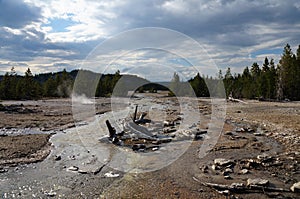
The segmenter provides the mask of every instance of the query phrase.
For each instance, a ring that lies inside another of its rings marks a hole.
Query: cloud
[[[279,0],[214,0],[210,1],[198,0],[149,0],[145,1],[135,0],[118,1],[68,0],[61,1],[51,0],[28,0],[24,1],[10,0],[0,0],[0,45],[1,61],[6,63],[10,61],[25,63],[40,71],[60,69],[59,63],[66,63],[69,69],[75,68],[92,50],[96,46],[102,42],[132,28],[155,27],[169,28],[183,33],[199,42],[207,53],[202,53],[199,57],[192,55],[194,52],[185,52],[187,44],[181,44],[184,55],[190,57],[178,57],[156,52],[146,52],[129,56],[113,66],[110,71],[114,71],[118,67],[128,71],[135,63],[141,67],[162,62],[170,67],[179,67],[180,63],[171,63],[170,60],[187,58],[192,61],[196,60],[203,68],[208,69],[211,57],[219,68],[225,69],[229,66],[233,68],[233,72],[241,72],[245,66],[249,66],[254,62],[261,62],[262,56],[273,56],[276,61],[280,57],[280,53],[267,52],[263,50],[283,49],[286,43],[296,47],[300,42],[300,3],[296,0],[291,0],[287,2]],[[107,47],[106,52],[97,52],[102,55],[104,65],[109,64],[116,55],[121,55],[125,49],[116,47],[133,46],[135,42],[142,42],[150,35],[137,35],[116,43],[111,47]],[[152,35],[159,42],[163,42],[164,35]],[[90,69],[100,69],[99,65],[93,64],[85,66]],[[176,38],[174,38],[174,44],[169,44],[176,46]],[[4,66],[0,66],[0,70],[4,71]],[[110,52],[110,49],[115,49],[115,52]],[[186,70],[184,74],[190,74]]]
[[[0,26],[4,26],[12,28],[20,28],[32,23],[32,22],[36,22],[40,21],[41,17],[41,10],[40,8],[24,2],[19,0],[1,0],[0,3]]]

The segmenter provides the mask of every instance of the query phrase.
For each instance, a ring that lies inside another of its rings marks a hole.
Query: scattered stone
[[[50,192],[45,191],[44,194],[49,197],[53,197],[56,196],[56,192],[53,192],[53,190],[50,190]]]
[[[198,130],[198,133],[197,131],[196,135],[200,135],[207,134],[208,131],[206,130]]]
[[[172,128],[168,127],[169,128],[164,128],[163,131],[163,133],[171,133],[176,131],[176,128]]]
[[[229,173],[233,173],[233,170],[230,168],[226,168],[224,172]]]
[[[267,155],[269,154],[264,153],[259,155],[258,154],[257,159],[261,162],[268,162],[272,160],[273,158],[274,157]]]
[[[230,186],[231,188],[236,189],[240,188],[244,188],[246,186],[242,183],[232,183]]]
[[[248,174],[249,172],[249,170],[247,169],[243,169],[238,173],[245,175],[243,174]]]
[[[225,174],[224,179],[228,180],[232,179],[232,177],[228,175],[226,175]]]
[[[214,163],[211,167],[214,172],[215,170],[219,169]]]
[[[218,191],[218,193],[225,195],[229,195],[230,191],[228,190],[220,190],[222,191]]]
[[[263,136],[264,134],[260,132],[256,132],[254,133],[253,134],[253,135],[258,136]]]
[[[68,168],[67,167],[67,171],[78,171],[79,169],[80,168],[76,166],[72,166]]]
[[[249,178],[247,181],[247,186],[255,185],[258,186],[267,186],[269,183],[269,181],[265,179],[258,178],[252,179]]]
[[[75,155],[73,155],[68,157],[72,160],[76,160],[76,159]]]
[[[85,170],[78,170],[78,173],[82,174],[86,174],[89,173]]]
[[[4,173],[8,172],[8,170],[3,168],[0,168],[0,173]]]
[[[111,170],[110,172],[104,174],[105,177],[114,178],[119,177],[119,174],[115,173],[114,174]]]
[[[174,122],[168,121],[164,121],[163,123],[164,127],[174,126]]]
[[[135,151],[142,151],[146,149],[146,145],[144,144],[135,144],[132,146],[132,150]]]
[[[208,166],[206,164],[202,169],[203,174],[204,173],[208,173]]]
[[[153,146],[152,151],[156,151],[159,150],[159,147],[154,147]]]
[[[242,162],[245,162],[245,165],[242,167],[248,169],[253,168],[257,168],[260,164],[255,161],[256,160],[250,159],[248,159]]]
[[[246,131],[246,132],[251,133],[255,132],[253,131],[255,130],[251,128],[247,128]]]
[[[294,183],[290,189],[292,190],[290,191],[296,192],[300,192],[300,182],[296,182],[298,183]]]
[[[61,156],[59,155],[55,155],[54,160],[57,161],[61,160]]]
[[[230,160],[222,158],[218,158],[214,160],[214,163],[217,165],[222,166],[226,166],[236,164],[231,160]]]
[[[247,131],[243,128],[238,128],[237,127],[236,132],[240,133],[241,132],[245,132]]]
[[[195,135],[194,140],[200,140],[204,138],[199,134],[198,135],[198,131]]]
[[[223,134],[226,135],[232,135],[234,134],[230,131],[227,131]]]
[[[241,133],[247,132],[248,133],[252,133],[255,131],[251,128],[238,128],[237,127],[236,132]]]

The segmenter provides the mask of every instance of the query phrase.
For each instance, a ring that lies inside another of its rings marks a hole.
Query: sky
[[[92,70],[96,72],[113,73],[118,69],[123,73],[129,73],[138,74],[154,81],[160,81],[169,79],[175,71],[181,74],[182,79],[188,79],[197,73],[213,75],[220,69],[225,71],[228,66],[234,72],[239,73],[247,66],[251,66],[254,61],[261,65],[265,57],[273,58],[277,64],[285,45],[289,42],[294,53],[300,43],[300,2],[296,0],[248,0],[212,0],[208,1],[200,0],[85,0],[0,0],[0,74],[4,74],[14,67],[18,74],[24,74],[28,66],[34,74],[60,71],[64,68],[68,71],[79,68]]]

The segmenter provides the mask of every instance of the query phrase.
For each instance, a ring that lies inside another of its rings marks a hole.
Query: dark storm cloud
[[[15,34],[7,29],[0,26],[0,48],[1,58],[5,60],[16,61],[29,61],[34,60],[37,56],[42,57],[57,58],[61,58],[66,60],[83,59],[87,54],[94,46],[92,42],[80,43],[70,43],[58,42],[54,43],[49,40],[45,38],[45,34],[33,28],[28,29],[24,30],[19,30],[19,34]]]
[[[0,0],[0,26],[4,26],[14,28],[20,28],[33,22],[39,21],[41,18],[41,9],[32,5],[27,4],[21,0]]]
[[[287,42],[296,47],[300,42],[300,3],[296,0],[285,1],[279,0],[262,0],[258,1],[234,0],[213,0],[209,1],[199,0],[149,0],[145,1],[131,0],[119,2],[113,0],[100,5],[93,19],[97,19],[102,22],[100,31],[105,32],[107,37],[133,28],[156,27],[169,28],[185,34],[208,46],[212,52],[216,51],[214,59],[227,66],[235,60],[243,59],[257,50],[264,49],[283,48]],[[68,63],[72,61],[76,63],[84,59],[92,49],[105,38],[91,40],[89,35],[79,35],[85,39],[80,42],[71,40],[67,42],[63,41],[64,36],[54,42],[47,38],[50,34],[56,31],[54,26],[52,31],[40,30],[48,16],[41,16],[42,8],[36,7],[32,4],[26,3],[20,0],[0,0],[0,49],[1,59],[18,62],[26,62],[41,57],[58,60],[49,70],[58,67],[65,67],[70,69],[75,65]],[[113,49],[120,49],[120,47],[133,45],[133,42],[142,42],[148,35],[138,35],[131,40],[126,40],[111,47]],[[38,22],[42,25],[38,28],[24,27],[33,22]],[[112,13],[114,17],[103,18],[100,13]],[[162,42],[163,35],[157,35],[157,42]],[[151,54],[150,58],[155,57],[159,59],[161,55],[158,52],[155,56]],[[18,30],[17,34],[5,27]],[[144,54],[144,59],[147,59],[147,54]],[[44,5],[51,5],[50,1]],[[69,34],[76,38],[76,34]]]
[[[219,42],[219,44],[241,46],[241,47],[255,45],[261,42],[258,36],[252,35],[251,30],[255,29],[255,25],[265,25],[266,28],[273,24],[281,24],[288,28],[292,28],[299,23],[300,15],[300,11],[297,7],[297,1],[242,1],[238,0],[226,1],[150,1],[142,2],[134,0],[127,3],[116,10],[119,15],[113,22],[116,27],[121,27],[121,24],[128,24],[124,29],[151,26],[157,26],[174,29],[195,38],[213,42]],[[289,35],[291,40],[299,40],[300,32]],[[286,37],[286,33],[281,35],[280,33],[274,33],[269,38],[281,37]],[[177,5],[182,10],[177,11],[174,7]],[[209,4],[207,9],[202,8]]]

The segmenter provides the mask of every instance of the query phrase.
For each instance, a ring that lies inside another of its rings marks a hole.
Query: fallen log
[[[232,97],[228,97],[228,101],[235,102],[237,102],[247,104],[247,103],[239,99],[236,99]]]
[[[266,187],[262,186],[254,185],[247,186],[242,183],[233,183],[230,185],[218,184],[214,183],[202,182],[200,180],[195,177],[193,177],[194,180],[200,183],[205,186],[213,188],[219,192],[220,191],[228,190],[229,191],[233,193],[241,193],[245,192],[249,193],[254,192],[290,192],[290,190],[282,188],[270,187]]]

